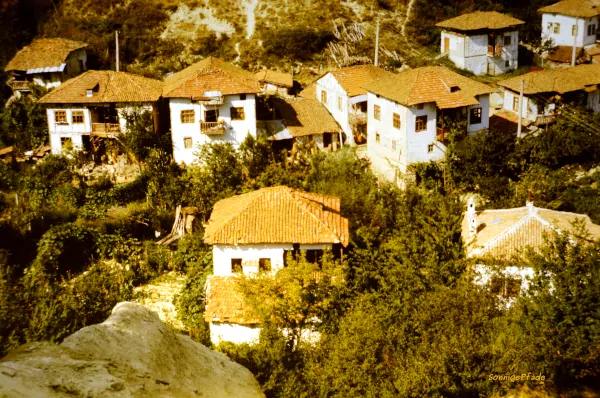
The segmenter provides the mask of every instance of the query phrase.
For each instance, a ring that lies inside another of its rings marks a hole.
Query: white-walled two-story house
[[[253,74],[217,58],[209,57],[165,79],[163,97],[169,101],[173,153],[175,162],[189,164],[194,162],[200,146],[213,141],[232,143],[234,147],[238,147],[248,135],[257,137],[256,108],[256,95],[261,90],[259,82]]]
[[[533,122],[537,125],[543,125],[553,120],[563,104],[582,106],[595,112],[600,112],[600,64],[584,64],[569,68],[538,71],[498,82],[499,86],[504,88],[504,97],[503,108],[518,115],[520,104],[522,109],[522,118]],[[519,97],[521,81],[523,81],[523,102],[519,104]]]
[[[215,345],[222,341],[230,341],[236,343],[250,343],[258,340],[260,326],[245,304],[244,299],[236,287],[236,280],[239,275],[252,275],[261,272],[275,273],[285,267],[288,253],[295,255],[300,250],[306,250],[306,260],[316,261],[324,251],[347,245],[349,237],[348,220],[340,216],[340,199],[296,190],[283,186],[259,190],[225,199],[216,203],[205,230],[204,242],[213,246],[213,258],[214,272],[206,282],[206,304],[204,318],[210,325],[211,340]]]
[[[364,85],[368,92],[368,154],[375,169],[387,179],[395,179],[397,172],[406,173],[408,165],[419,162],[437,161],[444,157],[449,124],[453,122],[465,123],[469,133],[489,128],[489,94],[495,91],[491,87],[455,73],[444,67],[437,66],[420,68],[404,71],[390,77],[381,79]]]
[[[327,73],[316,81],[316,97],[327,109],[341,127],[346,136],[346,141],[352,144],[365,144],[367,140],[367,93],[363,85],[378,79],[393,75],[392,73],[371,65],[360,65],[341,68]]]
[[[435,25],[442,28],[441,39],[441,54],[447,54],[450,60],[459,68],[468,70],[477,75],[487,74],[498,75],[516,69],[518,65],[518,46],[519,42],[518,27],[525,22],[497,12],[474,12],[466,14],[441,22]]]
[[[596,40],[600,14],[600,0],[566,0],[538,9],[542,15],[542,40],[552,39],[555,46],[580,47],[594,45]]]
[[[48,89],[57,87],[63,82],[82,73],[87,70],[87,60],[86,43],[59,38],[37,39],[17,52],[4,69],[9,73],[8,85],[17,93],[30,91],[29,84],[33,83]]]
[[[144,109],[153,113],[155,130],[158,128],[158,109],[157,104],[162,94],[162,82],[158,80],[123,72],[108,71],[88,71],[67,81],[41,98],[39,102],[47,105],[48,124],[52,153],[60,154],[64,146],[77,150],[85,146],[92,136],[103,137],[112,137],[126,132],[126,115],[135,109]]]

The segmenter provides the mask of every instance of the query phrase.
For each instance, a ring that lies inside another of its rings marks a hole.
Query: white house
[[[283,186],[260,189],[260,190],[222,200],[216,203],[205,230],[204,239],[205,243],[213,245],[213,255],[214,275],[207,280],[206,295],[205,319],[210,325],[211,341],[217,345],[220,341],[245,342],[251,343],[257,339],[260,330],[257,319],[253,318],[240,293],[235,286],[238,274],[254,275],[260,272],[275,273],[285,266],[288,253],[295,255],[300,250],[306,250],[307,259],[314,262],[324,251],[348,245],[348,220],[340,216],[340,198],[299,191]]]
[[[327,73],[316,81],[315,89],[317,99],[324,105],[340,126],[351,144],[365,144],[367,140],[367,92],[362,86],[380,78],[392,76],[392,73],[371,65],[360,65],[341,68]]]
[[[288,96],[290,90],[293,86],[293,78],[292,74],[263,69],[255,72],[254,75],[257,80],[260,84],[262,94],[277,94],[281,96]]]
[[[163,97],[169,101],[173,154],[176,162],[190,164],[196,160],[199,146],[211,142],[230,142],[237,148],[249,134],[257,138],[256,107],[256,94],[260,92],[260,86],[253,74],[214,57],[209,57],[165,79]]]
[[[566,0],[538,9],[542,15],[542,39],[552,39],[555,46],[583,47],[594,45],[596,41],[600,12],[600,1],[596,0]]]
[[[126,132],[126,115],[138,108],[153,112],[155,129],[158,129],[158,113],[157,104],[162,94],[162,81],[151,79],[125,72],[105,71],[88,71],[67,81],[41,98],[39,102],[47,105],[47,112],[50,141],[53,154],[60,154],[65,146],[76,150],[81,149],[89,142],[91,137],[113,137]]]
[[[600,238],[600,226],[592,223],[587,215],[552,210],[535,207],[532,202],[527,202],[525,207],[509,209],[487,210],[477,212],[473,198],[468,201],[467,210],[462,223],[462,235],[468,257],[477,259],[475,283],[482,284],[490,284],[491,291],[502,297],[508,306],[522,293],[528,289],[529,283],[534,274],[533,268],[521,265],[526,249],[531,248],[537,250],[545,243],[544,236],[552,232],[569,233],[573,228],[573,222],[582,222],[594,240]]]
[[[477,75],[487,74],[498,75],[516,69],[518,65],[518,46],[519,42],[518,27],[525,22],[497,12],[475,12],[466,14],[441,22],[435,25],[442,28],[441,37],[441,54],[447,54],[450,60],[459,68],[468,70]]]
[[[33,83],[49,89],[59,86],[62,82],[80,74],[87,70],[87,62],[86,43],[59,38],[35,39],[30,45],[20,49],[4,68],[9,74],[8,85],[17,93],[30,91],[29,84]]]
[[[401,72],[395,75],[372,82],[364,86],[368,92],[368,131],[367,152],[375,170],[389,180],[395,179],[398,172],[406,174],[408,165],[419,162],[437,161],[444,158],[448,133],[449,123],[466,123],[467,132],[472,133],[489,127],[489,94],[494,90],[488,86],[460,75],[443,67],[424,67]]]
[[[538,71],[498,82],[499,86],[504,88],[504,97],[503,108],[518,115],[519,107],[519,97],[521,82],[523,82],[523,97],[521,114],[523,118],[539,125],[550,123],[559,112],[562,104],[570,104],[582,106],[595,112],[600,112],[600,92],[598,88],[600,84],[600,64],[584,64],[569,68]]]

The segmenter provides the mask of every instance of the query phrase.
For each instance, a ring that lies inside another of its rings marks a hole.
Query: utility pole
[[[115,33],[116,52],[116,70],[118,73],[119,69],[119,40],[118,36],[119,32],[117,30]]]
[[[573,33],[574,39],[572,51],[572,55],[571,66],[575,66],[576,62],[576,49],[577,45],[578,27],[578,20],[576,17],[575,21],[575,25],[573,27]]]
[[[380,19],[379,14],[377,18],[376,29],[376,37],[375,50],[375,54],[374,65],[377,66],[378,66],[378,60],[379,40],[379,35],[380,23]]]
[[[521,79],[520,84],[520,89],[519,100],[518,107],[519,105],[518,114],[518,124],[517,139],[519,140],[521,139],[522,125],[522,117],[523,99],[524,83],[524,79]]]

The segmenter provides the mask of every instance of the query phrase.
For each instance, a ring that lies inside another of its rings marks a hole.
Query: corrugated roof
[[[81,42],[60,38],[44,38],[34,40],[31,44],[18,51],[5,67],[5,71],[26,71],[31,69],[48,68],[60,68],[65,62],[71,52],[88,46],[88,44]]]
[[[273,100],[273,104],[283,119],[283,123],[286,128],[293,137],[297,137],[313,135],[319,135],[325,133],[338,132],[342,129],[322,103],[315,99],[300,98],[292,99],[280,99],[278,98]]]
[[[278,86],[290,88],[293,87],[293,78],[291,74],[264,69],[254,73],[255,78],[262,83],[270,83]]]
[[[463,240],[467,243],[467,254],[480,256],[489,255],[499,258],[508,259],[515,255],[522,254],[527,247],[540,248],[544,243],[544,235],[556,230],[567,232],[572,230],[572,223],[576,221],[582,221],[585,225],[593,239],[600,239],[600,226],[592,223],[591,219],[586,215],[532,207],[522,207],[513,209],[487,210],[477,213],[478,231],[474,238],[469,236],[468,214],[463,218],[462,229]]]
[[[237,276],[217,276],[211,275],[207,278],[205,294],[205,304],[204,317],[207,322],[218,322],[242,324],[258,324],[259,320],[252,313],[251,307],[246,304],[243,294],[239,288]]]
[[[540,8],[538,12],[545,13],[559,14],[576,17],[589,18],[600,15],[600,0],[564,0],[557,3]]]
[[[357,65],[334,70],[330,72],[343,89],[345,90],[349,97],[352,97],[360,95],[364,95],[368,92],[363,86],[366,84],[381,78],[393,76],[393,73],[372,65]]]
[[[600,84],[600,64],[584,64],[573,67],[533,72],[498,82],[498,85],[505,87],[517,93],[520,89],[521,78],[524,82],[524,94],[550,93],[554,92],[562,94],[568,92],[582,90],[589,86]]]
[[[160,98],[162,91],[162,81],[124,72],[102,70],[104,71],[88,71],[65,82],[58,87],[47,94],[38,101],[41,103],[76,103],[80,104],[93,103],[150,102],[156,101]],[[92,96],[88,97],[86,94],[88,89],[95,89]]]
[[[220,59],[212,57],[200,61],[165,79],[163,94],[164,98],[181,98],[204,97],[206,92],[219,92],[223,95],[227,95],[257,93],[261,90],[258,82],[253,74]]]
[[[525,23],[525,22],[515,18],[494,11],[488,12],[477,11],[477,12],[468,13],[436,24],[436,26],[448,29],[460,31],[496,30],[511,28],[513,28]]]
[[[348,220],[340,215],[340,199],[332,197],[295,190],[284,186],[265,188],[219,201],[215,205],[205,230],[204,241],[208,244],[220,244],[233,245],[278,243],[323,244],[341,243],[346,247],[349,237]]]
[[[444,67],[436,66],[418,68],[404,71],[387,78],[379,79],[364,86],[368,91],[407,106],[434,102],[439,109],[447,109],[475,105],[479,104],[477,96],[494,92],[495,90],[488,86],[458,74]]]

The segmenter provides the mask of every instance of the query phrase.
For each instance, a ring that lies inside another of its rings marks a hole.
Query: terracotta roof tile
[[[520,20],[494,11],[488,12],[477,11],[477,12],[468,13],[436,24],[436,26],[452,30],[463,31],[492,30],[497,30],[518,27],[526,22]]]
[[[524,81],[524,94],[529,94],[548,93],[555,92],[560,94],[584,89],[588,86],[596,85],[600,84],[600,64],[585,64],[569,68],[556,69],[533,72],[498,82],[498,85],[505,87],[517,93],[520,89],[520,83],[522,78]]]
[[[166,98],[181,98],[202,97],[208,92],[219,91],[223,95],[257,93],[261,90],[258,82],[253,74],[231,64],[217,58],[209,57],[197,63],[196,63],[165,79],[163,95]]]
[[[366,84],[381,78],[393,76],[393,73],[372,65],[359,65],[355,66],[345,67],[330,72],[343,89],[345,90],[349,97],[367,94],[367,90],[363,87]]]
[[[7,71],[25,71],[32,69],[51,67],[59,67],[64,63],[71,52],[89,46],[86,43],[59,38],[35,39],[30,45],[26,46],[17,52],[15,56],[11,59],[4,69]]]
[[[261,83],[270,83],[275,85],[289,88],[293,87],[293,78],[291,74],[287,73],[278,72],[270,70],[264,69],[254,73],[255,78]]]
[[[162,92],[162,81],[124,72],[103,70],[101,71],[88,71],[65,82],[55,89],[51,91],[39,100],[40,103],[60,103],[76,103],[80,104],[93,103],[151,102],[157,101],[160,97]],[[95,89],[91,98],[86,95],[88,89]]]
[[[476,96],[494,92],[495,90],[488,86],[458,74],[444,67],[436,66],[418,68],[404,71],[387,78],[379,79],[364,86],[368,91],[407,106],[433,102],[441,109],[455,108],[480,104]]]
[[[349,237],[348,220],[340,216],[340,199],[327,196],[299,191],[283,186],[278,186],[259,190],[225,199],[216,203],[205,230],[204,241],[208,244],[224,244],[228,245],[282,243],[317,244],[341,243],[346,247]]]
[[[563,63],[571,63],[572,59],[572,54],[573,46],[558,46],[553,49],[551,53],[549,53],[547,59],[554,62]],[[583,48],[576,48],[576,61],[578,64],[584,62],[586,57],[581,55],[584,55]]]
[[[576,17],[588,18],[600,15],[600,0],[564,0],[554,4],[540,8],[538,12],[545,13],[549,13],[558,14]]]
[[[311,99],[316,99],[316,90],[317,82],[315,81],[308,85],[299,93],[298,94],[299,97]]]
[[[240,324],[258,324],[259,320],[252,314],[252,310],[250,306],[246,304],[243,294],[239,288],[237,276],[218,276],[210,275],[207,279],[205,293],[205,303],[204,317],[207,322],[224,322]]]
[[[334,118],[327,110],[324,105],[315,99],[296,98],[296,99],[279,99],[274,99],[274,106],[282,117],[284,125],[293,137],[297,137],[321,134],[335,132],[339,132],[341,128]]]

